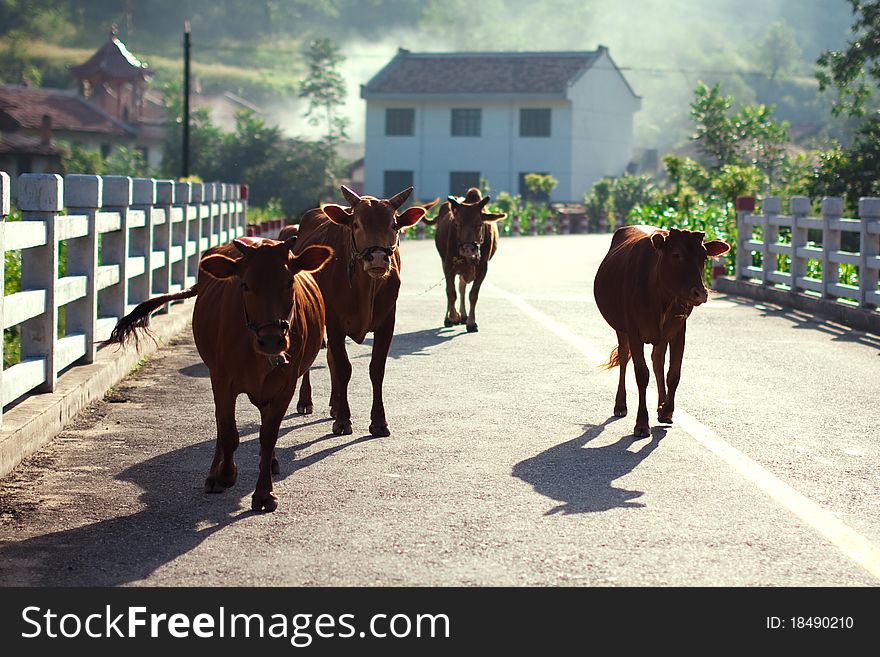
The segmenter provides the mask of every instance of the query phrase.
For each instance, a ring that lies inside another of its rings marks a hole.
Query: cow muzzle
[[[459,243],[459,253],[460,257],[464,258],[466,262],[475,263],[479,261],[480,257],[480,252],[479,245],[473,242]]]
[[[364,271],[372,278],[378,279],[387,277],[391,269],[391,257],[393,253],[393,248],[380,247],[376,246],[366,250],[359,255]]]
[[[688,301],[691,305],[696,306],[702,305],[702,304],[707,302],[708,298],[708,293],[706,289],[703,285],[696,286],[691,289]]]

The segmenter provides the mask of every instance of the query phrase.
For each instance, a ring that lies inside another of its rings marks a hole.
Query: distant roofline
[[[441,92],[392,92],[376,91],[369,88],[379,84],[400,59],[460,59],[477,57],[486,59],[559,57],[582,58],[589,58],[587,65],[569,80],[566,86],[570,87],[588,71],[592,68],[594,62],[603,55],[607,57],[631,94],[636,99],[641,100],[641,96],[637,95],[619,67],[610,56],[608,47],[600,44],[593,50],[535,51],[464,51],[442,52],[416,52],[400,47],[395,55],[365,84],[360,86],[360,98],[367,99],[371,97],[391,100],[415,97],[462,99],[491,97],[495,99],[518,98],[567,98],[566,92],[540,93],[484,92],[457,93]]]

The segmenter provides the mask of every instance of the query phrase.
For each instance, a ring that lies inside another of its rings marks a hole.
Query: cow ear
[[[412,206],[397,216],[396,223],[398,230],[403,230],[411,227],[418,223],[426,214],[425,208],[420,206]]]
[[[496,222],[507,218],[507,213],[482,213],[481,217],[484,222]]]
[[[238,275],[238,265],[239,261],[220,254],[213,254],[205,257],[200,261],[200,266],[207,273],[213,277],[219,279],[226,279]]]
[[[347,226],[352,222],[353,216],[353,211],[349,208],[345,208],[336,204],[323,204],[320,206],[323,213],[333,222],[340,225]]]
[[[705,242],[704,246],[709,257],[717,257],[729,251],[730,247],[728,243],[718,240],[712,240],[714,241]]]
[[[293,256],[293,269],[296,271],[315,272],[321,269],[334,255],[334,248],[323,245],[312,245],[303,250],[298,256]]]
[[[663,233],[657,232],[651,236],[651,242],[655,249],[660,250],[664,248],[665,244],[665,236]]]
[[[450,204],[451,208],[453,208],[457,209],[461,207],[461,205],[457,198],[455,196],[449,195],[447,198]]]

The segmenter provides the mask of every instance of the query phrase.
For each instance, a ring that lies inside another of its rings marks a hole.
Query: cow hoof
[[[353,433],[352,426],[350,421],[346,421],[336,420],[333,424],[332,430],[333,434],[338,435],[349,435]]]
[[[467,332],[470,333],[478,332],[478,328],[477,324],[468,324],[466,328]]]
[[[251,507],[252,511],[259,511],[274,512],[278,506],[278,501],[277,496],[273,491],[264,496],[260,496],[255,493],[252,497],[252,503]]]
[[[370,434],[375,437],[385,437],[390,436],[390,431],[387,424],[371,424],[369,428]]]
[[[307,403],[309,404],[299,402],[297,405],[297,412],[302,415],[308,415],[313,413],[313,403]]]
[[[673,424],[673,420],[671,412],[670,414],[664,415],[659,415],[658,418],[659,423],[664,424]]]
[[[237,465],[234,465],[232,476],[225,477],[214,475],[210,475],[206,478],[204,486],[204,493],[220,493],[236,484],[238,471]]]
[[[446,318],[444,320],[444,327],[450,327],[454,325],[454,324],[450,319]]]
[[[627,416],[627,407],[625,406],[620,407],[616,405],[613,412],[614,416],[620,418]]]
[[[280,469],[278,459],[273,457],[271,464],[271,470],[272,474],[280,474]]]
[[[463,325],[467,324],[467,319],[468,319],[466,315],[462,315],[458,323],[461,325]]]
[[[634,429],[633,435],[636,437],[641,438],[650,436],[650,430],[648,427],[644,427],[636,426]]]

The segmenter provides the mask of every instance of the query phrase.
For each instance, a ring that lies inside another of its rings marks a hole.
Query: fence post
[[[197,246],[193,241],[195,237],[190,224],[189,212],[192,189],[192,182],[176,182],[175,187],[175,203],[177,207],[181,208],[182,216],[181,228],[183,241],[182,246],[182,288],[184,289],[194,283],[198,265]]]
[[[218,205],[219,221],[219,243],[224,244],[231,240],[229,228],[229,220],[230,216],[229,209],[229,205],[227,199],[227,185],[220,183],[214,183],[215,187],[215,199]]]
[[[249,186],[245,184],[238,185],[238,194],[237,198],[240,200],[241,208],[239,221],[243,234],[248,226],[247,211],[249,192]]]
[[[752,225],[745,222],[746,215],[753,213],[755,208],[755,198],[747,196],[738,196],[735,201],[735,208],[737,219],[737,247],[735,273],[735,277],[738,279],[748,276],[747,268],[751,265],[751,253],[746,244],[752,239],[752,234],[753,230]]]
[[[21,359],[45,358],[45,382],[35,388],[35,392],[53,392],[57,381],[57,369],[55,363],[58,326],[58,309],[56,303],[56,293],[59,259],[56,226],[57,215],[63,209],[63,180],[59,174],[23,174],[19,177],[18,192],[18,205],[22,212],[22,220],[46,222],[46,244],[22,250],[21,289],[45,290],[45,312],[21,324]]]
[[[67,275],[86,276],[86,296],[69,303],[66,307],[66,327],[68,333],[82,333],[85,337],[85,354],[81,362],[93,363],[96,355],[97,295],[98,239],[96,223],[96,214],[102,205],[103,181],[99,176],[91,175],[70,174],[64,177],[64,203],[70,215],[85,215],[87,219],[88,231],[85,236],[67,241],[67,256],[66,271]]]
[[[130,237],[131,255],[143,257],[144,261],[144,274],[132,278],[130,285],[130,300],[133,306],[149,299],[152,293],[153,281],[153,271],[152,258],[154,243],[154,225],[152,221],[152,211],[156,203],[156,179],[145,179],[139,178],[132,181],[132,209],[142,210],[144,214],[144,226],[132,229]]]
[[[810,211],[810,200],[805,196],[793,196],[790,200],[790,212],[792,216],[791,244],[792,250],[791,272],[792,276],[791,292],[796,294],[800,289],[799,280],[807,275],[806,258],[802,258],[798,253],[799,249],[803,248],[807,245],[808,230],[805,225],[805,221]]]
[[[157,180],[156,185],[156,206],[163,211],[165,219],[164,223],[156,227],[154,235],[154,249],[158,252],[164,252],[164,265],[154,272],[152,294],[162,294],[169,293],[171,289],[173,266],[171,261],[174,231],[171,209],[174,202],[174,183],[170,180]],[[163,313],[169,312],[167,304],[159,311]]]
[[[837,264],[830,260],[831,253],[841,250],[841,234],[840,230],[833,228],[832,223],[842,217],[843,199],[838,197],[823,197],[821,206],[823,223],[822,262],[822,296],[826,299],[831,299],[835,297],[831,288],[839,282],[839,270]]]
[[[221,183],[212,183],[212,207],[216,217],[217,244],[226,244],[225,235],[227,231],[226,226],[226,214],[224,210],[224,204],[222,199],[223,193]]]
[[[119,279],[117,283],[103,290],[99,295],[99,314],[103,317],[121,318],[128,313],[128,257],[130,248],[129,219],[128,215],[132,197],[132,178],[123,176],[105,176],[103,180],[103,205],[106,211],[119,213],[121,229],[104,234],[101,239],[101,256],[102,264],[117,264]]]
[[[218,224],[219,216],[215,213],[214,196],[214,187],[213,183],[203,183],[202,199],[203,229],[206,237],[205,250],[219,244],[219,231]]]
[[[770,247],[778,242],[778,225],[771,221],[771,218],[775,218],[779,215],[781,204],[779,197],[766,197],[762,202],[762,214],[764,217],[762,259],[762,284],[767,285],[772,283],[769,277],[770,274],[778,269],[777,255],[770,251]]]
[[[5,221],[7,216],[10,212],[10,179],[7,173],[0,171],[0,251],[4,256],[5,263]],[[5,329],[5,323],[3,319],[5,290],[5,266],[0,269],[0,329]],[[4,341],[0,341],[0,396],[2,396],[3,382]],[[2,426],[2,401],[0,401],[0,426]]]
[[[191,271],[197,271],[199,262],[203,253],[210,247],[210,221],[205,222],[203,214],[204,192],[205,187],[204,183],[195,182],[191,184],[191,204],[195,207],[194,232],[193,233],[196,237],[196,251],[195,266]]]
[[[877,305],[870,302],[868,293],[877,291],[879,273],[877,269],[873,269],[868,266],[869,260],[873,260],[880,256],[880,235],[869,233],[870,224],[880,224],[880,198],[872,197],[864,197],[859,199],[859,216],[861,220],[859,276],[859,299],[860,307],[865,308],[875,307]]]

